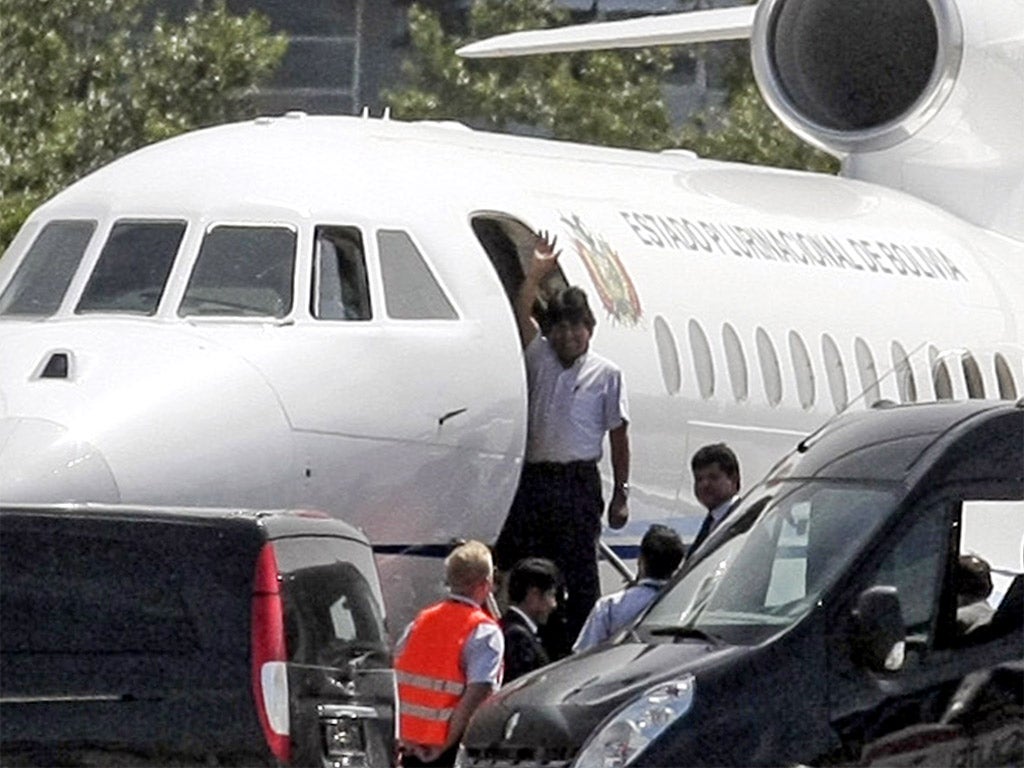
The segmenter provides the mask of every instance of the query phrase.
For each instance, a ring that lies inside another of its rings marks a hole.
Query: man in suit
[[[699,502],[709,511],[687,553],[687,557],[691,556],[709,535],[725,518],[732,510],[739,500],[740,476],[738,460],[733,451],[722,442],[701,447],[691,459],[691,468],[694,479],[694,493]]]
[[[508,585],[509,606],[500,621],[505,640],[504,679],[506,683],[549,663],[550,659],[537,633],[540,626],[545,623],[557,604],[557,592],[560,582],[560,574],[553,562],[544,558],[530,557],[518,561],[510,571]]]

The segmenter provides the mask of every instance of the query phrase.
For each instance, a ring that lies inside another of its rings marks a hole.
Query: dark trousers
[[[552,560],[560,569],[568,594],[539,633],[550,657],[556,659],[567,655],[600,592],[597,558],[597,544],[600,534],[603,503],[599,470],[594,462],[573,462],[568,464],[532,463],[525,465],[516,496],[495,547],[496,562],[499,569],[507,571],[519,560],[526,557],[543,557]]]

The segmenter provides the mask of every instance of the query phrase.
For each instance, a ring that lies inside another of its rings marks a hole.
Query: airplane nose
[[[36,502],[55,503],[75,501],[80,502],[115,503],[120,502],[120,493],[111,470],[101,452],[89,442],[75,439],[63,425],[46,419],[6,417],[0,419],[0,501],[7,503],[27,503]]]

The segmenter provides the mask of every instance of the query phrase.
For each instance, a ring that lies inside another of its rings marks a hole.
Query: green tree
[[[410,9],[412,55],[405,63],[406,87],[388,94],[395,115],[407,119],[456,119],[481,128],[502,131],[536,131],[559,139],[644,149],[690,148],[707,157],[770,165],[835,172],[838,162],[801,141],[775,118],[757,92],[743,46],[736,46],[738,62],[729,74],[730,97],[726,106],[708,109],[692,118],[678,133],[671,129],[659,83],[673,66],[670,51],[659,49],[543,55],[509,59],[463,60],[454,53],[463,43],[506,32],[564,25],[570,21],[568,13],[552,8],[549,0],[477,0],[471,5],[464,35],[444,30],[438,14],[415,4]]]
[[[725,106],[708,108],[691,118],[683,127],[678,140],[680,145],[690,149],[705,157],[762,165],[836,173],[840,167],[837,159],[805,143],[783,125],[765,103],[755,82],[749,61],[746,57],[736,59],[730,78],[729,98]]]
[[[199,6],[180,23],[171,23],[162,14],[146,20],[147,0],[0,0],[0,247],[5,247],[32,209],[66,185],[126,152],[187,130],[251,115],[250,97],[256,85],[269,76],[285,54],[287,39],[270,33],[269,21],[253,12],[243,18],[229,14],[223,0]]]
[[[467,42],[505,32],[568,24],[568,12],[552,8],[549,0],[479,0],[470,6],[466,35],[452,34],[443,29],[438,14],[415,4],[410,9],[410,29],[413,53],[403,68],[407,85],[386,95],[395,116],[410,119],[456,119],[481,128],[502,131],[512,129],[534,131],[557,138],[598,144],[655,149],[671,144],[671,132],[659,85],[660,76],[669,69],[671,61],[665,51],[643,50],[536,56],[494,60],[465,60],[455,55],[456,48]]]

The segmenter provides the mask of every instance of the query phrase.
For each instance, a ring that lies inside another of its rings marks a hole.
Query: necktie
[[[700,528],[689,549],[687,555],[692,554],[699,545],[709,534],[713,526],[713,519],[710,513],[706,515],[706,516]]]

